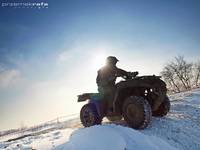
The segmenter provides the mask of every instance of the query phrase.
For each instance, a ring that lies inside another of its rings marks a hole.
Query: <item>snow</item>
[[[56,149],[66,149],[70,150],[74,149],[81,150],[95,150],[109,149],[113,149],[120,150],[124,149],[124,148],[126,144],[124,139],[116,132],[111,128],[104,126],[94,126],[94,127],[82,129],[80,129],[74,133],[73,134],[70,139],[70,141],[66,144],[60,146]]]
[[[140,132],[130,128],[124,127],[117,125],[103,125],[101,126],[94,126],[89,128],[81,129],[77,131],[71,136],[70,141],[56,148],[58,150],[108,150],[106,149],[113,150],[130,150],[134,148],[134,149],[139,150],[159,150],[161,146],[163,150],[177,150],[164,141],[158,138],[153,136],[149,136],[141,133]]]
[[[152,124],[146,129],[142,131],[141,132],[148,135],[154,135],[160,138],[161,138],[169,143],[182,150],[200,150],[200,118],[200,89],[197,89],[192,91],[176,94],[170,97],[171,101],[172,100],[171,104],[172,104],[170,112],[166,117],[162,118],[153,118],[152,120]]]
[[[67,141],[70,135],[74,130],[69,128],[66,129],[62,130],[58,130],[54,131],[44,134],[36,136],[30,136],[16,141],[8,142],[4,142],[0,143],[0,149],[13,150],[29,150],[33,149],[40,150],[46,150],[53,149],[57,146],[62,144]]]
[[[103,125],[99,126],[95,126],[87,128],[83,128],[80,123],[79,119],[75,118],[71,120],[63,122],[59,124],[54,124],[52,128],[46,132],[36,132],[37,134],[13,141],[7,142],[8,136],[0,137],[0,149],[11,150],[28,150],[32,149],[43,150],[50,150],[48,149],[57,150],[106,150],[110,149],[117,150],[161,150],[176,150],[174,149],[183,150],[200,150],[200,89],[189,91],[176,94],[170,96],[171,104],[172,104],[171,109],[168,115],[164,117],[160,118],[152,117],[152,122],[146,129],[142,130],[136,130],[129,128],[123,123],[111,124],[107,121],[103,121]],[[14,137],[21,134],[17,132],[17,135],[11,135]]]

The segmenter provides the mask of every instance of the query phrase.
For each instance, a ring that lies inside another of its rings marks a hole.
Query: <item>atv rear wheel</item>
[[[129,96],[125,101],[123,105],[123,116],[125,120],[128,124],[131,127],[137,129],[145,129],[143,128],[147,127],[151,120],[152,115],[151,108],[147,100],[142,97],[138,96]]]
[[[168,111],[169,113],[170,107],[170,101],[167,95],[164,100],[156,111],[153,111],[153,116],[159,117],[163,117],[163,116],[167,115]]]
[[[96,107],[94,104],[85,104],[82,108],[80,112],[80,119],[84,127],[89,127],[94,125],[101,124],[102,118],[98,115]]]
[[[118,121],[122,119],[122,116],[107,116],[106,118],[110,121]]]

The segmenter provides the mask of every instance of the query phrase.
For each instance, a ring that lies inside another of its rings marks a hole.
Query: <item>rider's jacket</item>
[[[127,72],[121,69],[116,67],[117,66],[111,66],[107,65],[98,70],[98,74],[96,80],[97,85],[101,87],[107,87],[114,86],[115,84],[116,78],[118,77],[127,76]]]

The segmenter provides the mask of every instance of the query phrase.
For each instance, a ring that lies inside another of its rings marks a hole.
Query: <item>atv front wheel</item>
[[[98,115],[96,107],[94,104],[85,104],[82,108],[80,112],[80,119],[84,127],[89,127],[94,125],[101,124],[102,118]]]
[[[169,113],[170,107],[170,101],[167,95],[164,100],[156,111],[153,111],[153,116],[159,117],[163,117],[163,116],[167,115],[168,111]]]
[[[123,116],[125,120],[128,124],[131,127],[137,129],[145,129],[143,128],[147,127],[151,120],[152,115],[151,108],[147,100],[142,97],[138,96],[129,96],[125,101],[123,105]]]

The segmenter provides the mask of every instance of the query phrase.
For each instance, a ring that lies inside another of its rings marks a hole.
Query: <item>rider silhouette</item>
[[[107,57],[105,66],[98,70],[98,74],[96,79],[97,87],[98,85],[98,90],[101,96],[103,96],[103,100],[106,102],[106,106],[110,109],[112,110],[112,101],[114,97],[115,89],[116,89],[115,84],[116,78],[119,77],[127,76],[128,74],[128,72],[117,67],[116,64],[119,60],[115,57],[114,56],[110,56],[108,57]]]

